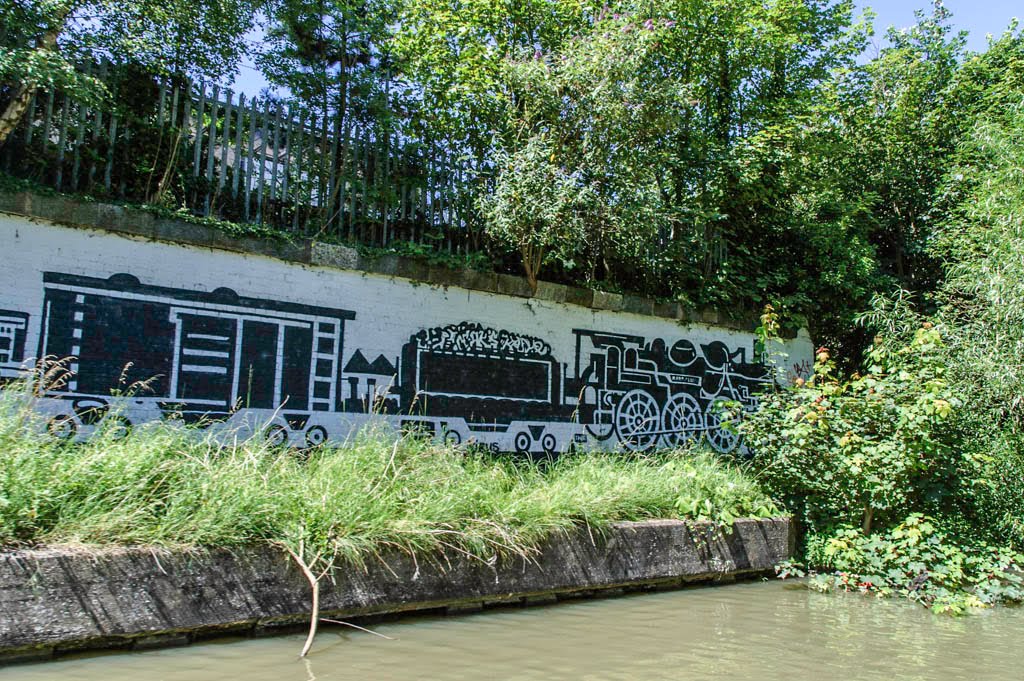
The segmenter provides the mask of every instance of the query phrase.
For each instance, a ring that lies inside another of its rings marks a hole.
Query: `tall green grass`
[[[420,555],[446,548],[484,558],[511,553],[528,554],[544,537],[584,524],[598,532],[613,521],[655,518],[705,518],[724,521],[741,516],[768,516],[778,511],[744,471],[702,451],[668,452],[646,458],[609,454],[570,455],[544,466],[447,447],[421,439],[391,440],[382,433],[366,432],[340,447],[324,447],[300,456],[251,441],[226,449],[201,433],[163,424],[136,427],[130,434],[100,431],[85,444],[67,444],[47,435],[18,389],[0,393],[0,547],[51,544],[176,546],[180,547],[235,546],[269,542],[306,554],[357,563],[391,548]]]

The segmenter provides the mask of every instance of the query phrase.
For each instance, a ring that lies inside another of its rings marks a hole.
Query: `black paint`
[[[357,316],[351,311],[243,297],[224,287],[208,292],[145,285],[133,276],[121,273],[105,279],[49,272],[43,275],[44,299],[39,355],[70,359],[71,378],[50,393],[73,401],[74,427],[103,418],[112,393],[141,397],[136,403],[190,420],[223,419],[245,410],[274,420],[263,432],[275,442],[310,445],[345,435],[336,416],[345,413],[399,414],[396,425],[458,442],[474,440],[495,449],[554,453],[592,440],[618,442],[632,450],[679,445],[703,436],[720,451],[731,451],[740,444],[734,434],[720,427],[718,407],[722,401],[737,402],[748,411],[756,405],[758,391],[772,381],[767,368],[744,350],[717,341],[698,347],[686,339],[670,340],[586,329],[574,329],[575,354],[570,365],[559,362],[547,340],[470,322],[424,329],[413,334],[394,360],[355,349],[342,369],[345,324]],[[27,314],[0,311],[0,364],[23,361]]]

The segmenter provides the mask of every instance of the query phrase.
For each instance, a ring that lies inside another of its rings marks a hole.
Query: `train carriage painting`
[[[292,441],[292,430],[301,431],[307,444],[326,442],[327,431],[315,415],[336,413],[342,408],[339,362],[342,353],[345,322],[356,317],[351,311],[244,298],[224,287],[208,293],[144,285],[132,275],[120,274],[104,279],[44,272],[44,308],[39,357],[70,358],[67,379],[48,394],[71,406],[53,416],[51,429],[70,435],[83,426],[93,426],[115,403],[121,407],[117,416],[129,426],[133,421],[152,420],[170,415],[194,422],[216,423],[241,413],[251,419],[266,415],[265,433],[275,442]],[[116,392],[129,394],[124,400],[111,399]]]
[[[259,434],[277,444],[302,447],[343,440],[355,429],[373,421],[401,431],[423,432],[453,444],[476,444],[498,451],[553,455],[574,448],[623,448],[636,451],[681,445],[702,437],[720,452],[734,451],[740,444],[734,432],[720,424],[718,406],[722,401],[738,402],[745,410],[756,407],[758,391],[773,381],[772,374],[743,348],[731,349],[721,340],[698,346],[686,339],[672,340],[585,329],[572,330],[575,356],[570,364],[559,361],[551,345],[542,338],[467,322],[415,330],[396,356],[346,346],[346,333],[361,327],[354,311],[244,297],[225,287],[207,292],[147,285],[128,273],[103,278],[48,272],[43,275],[43,308],[39,323],[38,357],[68,358],[66,381],[49,389],[43,402],[51,431],[64,437],[87,437],[103,419],[116,419],[122,427],[163,418],[203,424],[235,437]],[[0,311],[0,367],[9,377],[23,358],[28,314]]]

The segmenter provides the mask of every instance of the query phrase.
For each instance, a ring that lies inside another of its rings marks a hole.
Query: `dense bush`
[[[912,508],[941,507],[953,481],[969,476],[977,464],[957,446],[946,422],[961,405],[946,382],[939,331],[930,327],[917,330],[909,344],[892,351],[881,341],[870,350],[866,372],[847,379],[838,377],[827,350],[819,349],[813,376],[807,381],[764,397],[761,409],[740,425],[766,482],[782,497],[810,532],[838,525],[856,525],[869,535],[876,526],[886,527],[903,518]]]
[[[827,350],[819,349],[814,375],[807,381],[765,396],[761,409],[738,426],[747,437],[763,482],[795,513],[803,534],[803,559],[815,574],[811,584],[821,589],[855,590],[880,595],[902,595],[925,603],[937,611],[959,613],[970,607],[1024,599],[1020,570],[1024,560],[1005,535],[1002,519],[989,513],[994,498],[1004,498],[989,441],[977,442],[965,427],[974,417],[949,379],[949,350],[938,327],[927,321],[894,344],[878,338],[868,354],[864,373],[845,378],[837,376]],[[899,337],[902,326],[890,329]],[[1011,489],[1020,492],[1019,481]]]

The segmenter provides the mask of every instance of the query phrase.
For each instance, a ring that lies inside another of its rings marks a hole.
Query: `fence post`
[[[267,139],[269,135],[268,125],[270,109],[270,103],[269,98],[264,101],[260,139],[260,161],[258,170],[259,174],[257,179],[258,187],[257,193],[256,220],[257,224],[263,224],[263,204],[266,168]]]
[[[207,142],[206,169],[205,176],[203,216],[209,216],[211,207],[211,189],[213,178],[217,119],[219,112],[219,86],[215,84],[212,88],[210,114],[210,122],[208,127]]]
[[[55,187],[59,192],[62,188],[63,178],[63,169],[65,154],[65,146],[67,138],[67,133],[70,101],[70,97],[64,92],[63,99],[58,144],[57,166],[56,170]]]
[[[232,198],[237,200],[241,177],[243,171],[245,166],[245,161],[242,143],[242,137],[244,124],[245,102],[245,97],[244,93],[239,93],[237,112],[237,119],[235,137],[235,150],[232,183]]]
[[[247,222],[250,218],[251,204],[252,178],[253,166],[255,160],[255,138],[257,107],[257,99],[254,97],[251,102],[251,106],[249,122],[249,139],[247,159],[245,166],[245,171],[244,194],[245,199],[244,212],[244,217]]]
[[[221,139],[221,155],[217,186],[218,190],[218,194],[222,191],[225,185],[228,165],[228,154],[231,143],[232,106],[233,102],[234,94],[230,88],[225,90],[226,99],[225,106],[225,116]]]

